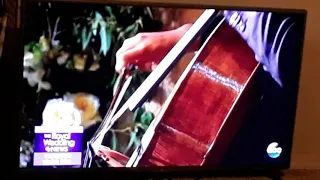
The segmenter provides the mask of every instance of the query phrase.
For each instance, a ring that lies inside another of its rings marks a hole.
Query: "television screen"
[[[23,90],[20,154],[20,168],[84,168],[178,166],[235,167],[268,165],[289,168],[297,100],[306,13],[302,11],[265,9],[205,8],[177,5],[148,5],[105,3],[96,3],[37,2],[33,1],[26,4],[23,21],[23,42],[24,48],[23,67]]]

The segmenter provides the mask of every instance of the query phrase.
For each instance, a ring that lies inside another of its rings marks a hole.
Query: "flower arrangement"
[[[48,101],[46,106],[43,112],[43,121],[42,126],[56,127],[67,126],[80,126],[81,122],[81,115],[80,111],[76,108],[72,102],[68,102],[64,101],[61,99],[53,99]]]
[[[113,96],[112,91],[118,75],[114,70],[116,53],[121,46],[124,40],[133,36],[142,31],[156,31],[161,29],[161,22],[153,19],[152,10],[148,7],[116,6],[80,6],[76,7],[72,5],[75,13],[59,14],[61,8],[70,8],[70,5],[55,3],[39,3],[39,8],[44,10],[46,17],[46,25],[47,29],[27,42],[24,48],[24,69],[23,76],[26,82],[25,86],[26,90],[23,107],[24,121],[22,128],[24,139],[32,139],[31,129],[34,125],[55,126],[75,126],[80,125],[89,130],[94,124],[99,123],[106,112]],[[142,109],[136,111],[132,123],[120,129],[116,126],[111,129],[109,143],[112,149],[120,151],[118,146],[123,146],[117,139],[118,135],[127,135],[129,139],[122,153],[127,153],[138,145],[143,134],[153,119],[153,114]],[[131,85],[124,98],[128,99],[149,74],[134,70]],[[26,28],[28,32],[34,31],[34,24]]]
[[[101,120],[98,110],[99,106],[100,106],[98,98],[94,95],[82,93],[72,94],[68,93],[62,98],[52,99],[48,101],[42,114],[43,121],[42,126],[51,126],[49,127],[58,126],[84,126],[82,127],[87,128],[91,125]]]

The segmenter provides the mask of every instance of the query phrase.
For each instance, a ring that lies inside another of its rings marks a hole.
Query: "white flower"
[[[27,78],[28,83],[31,87],[35,87],[37,84],[38,86],[37,92],[38,92],[42,89],[49,90],[51,89],[51,84],[48,82],[42,81],[42,79],[45,73],[45,70],[43,69],[38,69],[36,70],[31,72],[27,70],[26,69],[23,73],[23,76],[26,80]]]
[[[27,71],[25,71],[23,72],[23,76],[26,80],[27,78],[28,84],[32,87],[33,87],[39,83],[42,79],[43,75],[44,77],[45,71],[42,69],[38,69],[36,70],[31,72]]]
[[[42,57],[37,57],[31,52],[28,51],[24,53],[24,58],[23,65],[25,68],[29,68],[30,67],[34,69],[40,67],[41,65],[41,59],[38,59]]]
[[[42,115],[43,119],[43,123],[42,126],[70,126],[80,126],[81,124],[81,113],[74,105],[74,103],[70,102],[63,101],[63,100],[59,98],[60,99],[52,99],[48,101]]]
[[[41,89],[50,90],[51,88],[51,84],[48,82],[43,82],[42,79],[45,74],[45,70],[41,68],[38,68],[34,71],[24,70],[23,72],[23,76],[26,80],[27,78],[28,84],[32,87],[36,87],[34,86],[38,85],[38,89],[37,91],[38,93]],[[24,61],[23,66],[26,68],[30,67],[34,68],[34,57],[33,53],[29,52],[25,52],[24,57]]]
[[[33,53],[29,52],[25,52],[24,57],[24,61],[23,66],[26,67],[32,67],[33,65],[33,59],[34,57]]]

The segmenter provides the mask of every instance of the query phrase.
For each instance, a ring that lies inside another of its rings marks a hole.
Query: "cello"
[[[178,166],[191,166],[216,165],[220,163],[229,146],[245,118],[246,114],[255,98],[254,77],[260,65],[255,59],[253,52],[239,34],[228,25],[220,12],[213,9],[207,9],[192,26],[130,98],[118,111],[117,107],[105,120],[89,145],[91,152],[101,157],[112,167]],[[152,122],[143,136],[140,145],[130,157],[106,148],[99,150],[103,137],[122,114],[128,111],[133,111],[143,103],[153,89],[158,87],[161,82],[179,60],[186,50],[195,39],[207,32],[211,32],[208,37],[182,74],[163,106],[160,112]]]

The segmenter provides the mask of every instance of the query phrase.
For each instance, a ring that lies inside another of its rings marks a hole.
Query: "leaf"
[[[150,112],[145,112],[141,115],[140,120],[140,122],[146,124],[146,125],[150,125],[150,124],[153,119],[154,118],[152,113]]]
[[[134,141],[135,147],[135,148],[140,146],[141,142],[138,137],[137,139],[136,137],[135,143]]]
[[[125,39],[125,33],[124,32],[120,32],[117,39],[118,41],[122,38],[124,41]]]
[[[33,53],[34,57],[33,60],[33,64],[36,65],[40,64],[41,59],[42,57],[41,48],[39,44],[35,44],[37,45],[33,46]]]
[[[116,150],[117,146],[117,138],[115,132],[112,132],[112,150]]]
[[[49,40],[43,36],[41,36],[39,42],[39,43],[41,47],[41,51],[46,52],[47,50],[48,52],[50,48],[49,41]]]
[[[137,20],[136,19],[136,24],[140,25],[141,27],[142,28],[143,28],[143,24],[142,17],[138,17],[140,18]]]
[[[111,32],[108,32],[105,26],[101,26],[100,33],[101,45],[100,49],[100,53],[102,52],[105,57],[110,48],[111,44],[112,37],[110,33]]]
[[[100,22],[95,19],[93,23],[91,28],[94,36],[98,35],[97,34],[97,31],[99,23]]]
[[[152,18],[150,19],[154,19],[152,12],[150,7],[146,7],[146,10],[147,14]]]
[[[144,111],[143,109],[144,108],[138,107],[134,113],[133,118],[133,122],[140,122],[140,118]]]
[[[123,6],[121,6],[120,9],[120,14],[121,14],[125,11],[125,7]]]
[[[119,87],[118,86],[120,82],[121,79],[120,76],[118,76],[114,84],[113,89],[113,97],[115,95]]]
[[[135,113],[137,118],[136,117],[135,122],[140,121],[140,118],[144,112],[144,109],[140,107],[136,109]]]
[[[115,23],[106,23],[108,24],[108,28],[110,33],[117,31],[117,24]]]
[[[73,60],[69,60],[66,65],[66,68],[69,69],[73,69],[74,67],[74,61]]]
[[[85,44],[86,40],[87,33],[87,29],[85,26],[82,30],[81,38],[82,44],[82,49],[84,50],[86,46]]]
[[[93,32],[93,35],[96,36],[97,32],[98,26],[101,20],[102,22],[103,18],[99,12],[96,12],[95,14],[95,18],[93,24],[92,22],[92,27],[91,28]]]
[[[91,30],[87,36],[87,29],[85,26],[82,31],[82,47],[84,51],[87,47],[90,41],[92,34]]]
[[[113,9],[109,6],[105,6],[105,10],[109,13],[110,16],[114,16],[112,10]]]
[[[115,71],[113,78],[110,83],[109,86],[113,86],[115,83],[117,79],[118,75],[117,71],[116,73]]]
[[[121,38],[125,39],[133,36],[137,33],[132,33],[132,31],[136,31],[137,28],[138,30],[137,25],[136,23],[133,24],[128,26],[124,31],[120,32],[117,39],[120,40]]]
[[[103,20],[103,18],[101,14],[97,11],[95,13],[95,19],[99,20],[99,21]]]
[[[136,123],[136,126],[140,128],[145,131],[148,129],[149,125],[148,125],[141,123]]]
[[[126,154],[130,149],[135,142],[137,138],[136,135],[136,133],[134,132],[130,132],[130,139],[128,144],[124,152]]]
[[[130,33],[128,37],[129,38],[135,36],[138,32],[139,29],[137,25],[136,25],[132,31]]]
[[[137,25],[136,23],[133,24],[127,27],[124,31],[124,33],[128,33],[132,31]]]
[[[144,111],[141,107],[138,107],[134,113],[133,116],[133,120],[132,118],[133,122],[140,122],[140,118],[142,114]],[[131,93],[130,94],[131,96]]]
[[[74,36],[78,36],[79,34],[79,30],[77,25],[75,24],[73,24],[73,29],[72,33]]]
[[[132,121],[135,122],[140,119],[137,117],[139,117],[138,114],[139,106],[135,112],[134,112],[133,116]],[[124,93],[126,94],[129,92]]]
[[[33,49],[33,47],[37,44],[35,43],[37,42],[33,41],[29,43],[24,46],[24,50],[27,51],[31,51],[29,50]]]

